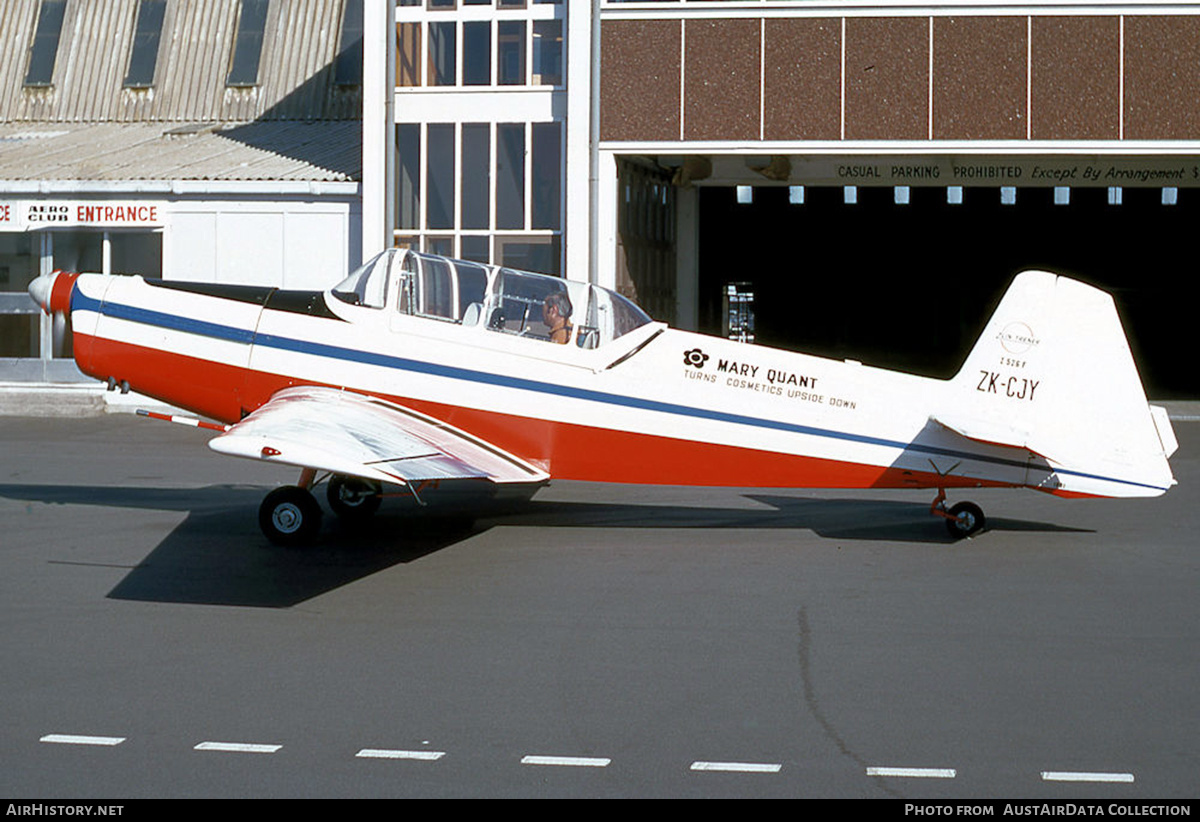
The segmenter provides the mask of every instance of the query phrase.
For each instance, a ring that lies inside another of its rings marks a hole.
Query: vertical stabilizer
[[[1056,492],[1118,496],[1156,496],[1174,483],[1167,460],[1166,442],[1175,439],[1164,413],[1159,420],[1149,406],[1112,297],[1097,288],[1047,272],[1027,270],[1016,277],[954,381],[946,417],[956,421],[955,428],[977,439],[1026,448],[1048,461],[1055,472],[1038,486]]]

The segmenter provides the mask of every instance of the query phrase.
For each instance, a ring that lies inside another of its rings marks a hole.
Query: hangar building
[[[394,242],[471,258],[531,267],[617,287],[661,319],[686,327],[941,376],[954,372],[1010,277],[1024,268],[1045,268],[1091,281],[1115,292],[1149,390],[1158,398],[1197,394],[1196,370],[1176,368],[1198,293],[1186,240],[1200,213],[1200,8],[1192,3],[1062,3],[761,0],[560,3],[518,0],[399,0],[396,9]]]
[[[952,0],[924,5],[900,0],[360,0],[43,0],[4,6],[4,53],[25,55],[0,66],[0,209],[1,290],[18,295],[30,271],[77,253],[111,270],[147,269],[164,277],[311,286],[335,282],[365,254],[393,243],[615,286],[660,318],[684,327],[940,376],[955,370],[1007,282],[1019,269],[1046,267],[1114,291],[1152,397],[1200,396],[1196,370],[1180,367],[1198,289],[1187,249],[1200,207],[1200,4],[1181,2],[1016,3],[1003,0]],[[54,372],[46,321],[13,312],[17,296],[0,296],[4,368],[19,371],[36,358],[48,379]],[[163,18],[151,83],[131,81],[145,13]],[[45,69],[46,14],[62,16],[58,60]],[[76,221],[47,228],[44,208],[63,204]],[[121,212],[136,224],[97,222],[124,204],[159,208]],[[238,74],[257,47],[261,68],[253,79]]]

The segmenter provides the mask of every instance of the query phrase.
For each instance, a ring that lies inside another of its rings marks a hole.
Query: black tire
[[[274,490],[265,497],[259,509],[259,524],[264,534],[273,544],[291,547],[313,544],[319,532],[322,513],[318,504],[308,490],[295,486],[284,486]]]
[[[381,498],[381,485],[374,481],[340,475],[336,475],[329,480],[327,487],[327,501],[332,511],[341,519],[348,522],[361,522],[370,518],[380,508]]]
[[[973,503],[964,501],[956,504],[949,509],[948,514],[954,518],[945,520],[948,532],[955,540],[971,536],[982,530],[986,524],[986,520],[982,510],[979,506]]]

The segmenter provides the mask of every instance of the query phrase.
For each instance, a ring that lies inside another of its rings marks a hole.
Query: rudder
[[[1156,421],[1145,394],[1112,297],[1100,289],[1046,271],[1026,271],[1016,276],[952,384],[946,417],[957,431],[974,438],[1027,449],[1048,461],[1055,474],[1039,487],[1058,492],[1118,496],[1144,496],[1160,494],[1174,482],[1166,458],[1171,451],[1160,432],[1166,416]]]

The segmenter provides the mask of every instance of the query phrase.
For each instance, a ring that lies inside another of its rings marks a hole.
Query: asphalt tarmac
[[[292,472],[212,454],[203,431],[122,415],[76,419],[0,419],[0,796],[38,799],[180,797],[834,797],[952,799],[1190,799],[1200,784],[1200,558],[1200,423],[1177,422],[1176,489],[1152,501],[1063,500],[1025,490],[970,494],[990,516],[987,532],[955,544],[928,511],[931,492],[790,491],[553,484],[524,509],[475,519],[412,517],[406,504],[389,500],[368,529],[346,529],[327,514],[320,545],[304,550],[274,548],[259,533],[255,511],[270,486],[296,481]]]

